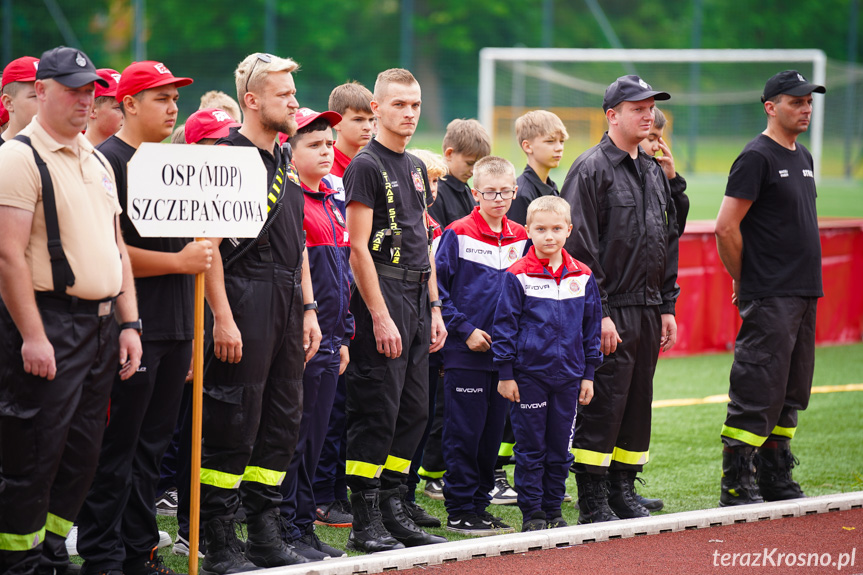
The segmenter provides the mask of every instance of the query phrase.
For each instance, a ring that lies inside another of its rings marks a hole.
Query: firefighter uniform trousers
[[[289,269],[277,263],[268,263],[242,259],[225,272],[225,286],[235,322],[242,335],[243,355],[239,363],[222,362],[213,355],[213,344],[209,342],[205,359],[203,417],[203,442],[201,472],[201,522],[216,519],[232,519],[238,507],[240,493],[248,517],[253,517],[280,505],[282,498],[279,489],[296,446],[302,414],[302,381],[304,357],[302,346],[303,319],[301,285],[301,268]]]
[[[351,309],[356,327],[351,349],[350,375],[347,379],[347,445],[346,482],[353,493],[376,488],[393,489],[406,482],[412,458],[426,426],[428,415],[428,363],[431,317],[427,283],[410,282],[379,276],[380,288],[391,317],[398,329],[402,340],[402,353],[398,358],[389,359],[377,351],[371,315],[357,289],[351,296]]]
[[[442,443],[446,470],[444,477],[445,506],[449,515],[454,516],[484,512],[491,500],[490,493],[494,486],[494,471],[503,432],[505,415],[510,402],[498,393],[497,388],[499,380],[497,371],[484,371],[450,368],[445,371],[444,388],[445,412]]]
[[[534,378],[516,371],[515,377],[521,401],[510,403],[511,422],[517,441],[514,448],[515,467],[514,479],[518,489],[518,499],[517,504],[526,520],[534,512],[542,510],[550,517],[559,516],[565,492],[565,485],[572,459],[569,449],[572,439],[580,388],[580,380],[551,381]]]
[[[797,425],[798,411],[806,409],[809,401],[814,370],[814,356],[817,298],[803,297],[769,297],[739,303],[740,314],[743,321],[736,341],[734,362],[730,374],[730,398],[726,421],[721,432],[723,442],[730,446],[750,445],[758,447],[768,440],[788,441],[793,438]]]
[[[622,340],[614,353],[606,356],[601,366],[596,369],[594,386],[595,394],[590,404],[578,410],[573,447],[576,471],[603,474],[609,469],[640,472],[648,461],[652,413],[653,379],[658,357],[661,334],[661,315],[658,306],[610,307],[610,315]]]
[[[96,469],[113,378],[118,368],[118,329],[110,302],[101,313],[99,302],[37,297],[45,332],[54,349],[57,371],[54,381],[25,373],[21,354],[22,339],[5,306],[0,301],[0,574],[33,573],[40,561],[43,567],[64,566],[68,560],[65,541],[86,495]]]

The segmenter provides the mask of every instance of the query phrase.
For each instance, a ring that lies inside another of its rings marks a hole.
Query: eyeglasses
[[[245,92],[248,92],[249,82],[251,78],[257,63],[259,61],[266,63],[272,62],[273,56],[269,54],[263,53],[256,53],[256,59],[252,66],[246,79],[245,86]]]
[[[499,195],[502,200],[509,200],[513,198],[516,194],[516,190],[505,190],[496,192],[492,191],[481,191],[474,189],[479,193],[480,193],[483,199],[488,201],[492,201],[496,200]]]

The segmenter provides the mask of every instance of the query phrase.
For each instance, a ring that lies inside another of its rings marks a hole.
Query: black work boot
[[[405,547],[402,543],[395,539],[384,526],[379,503],[379,490],[373,489],[352,493],[350,497],[353,516],[353,524],[346,547],[351,550],[371,553],[396,549],[401,549]]]
[[[418,527],[405,511],[403,499],[407,490],[407,485],[402,485],[396,488],[380,491],[380,504],[384,527],[391,533],[393,537],[408,547],[448,542],[446,537],[430,534]]]
[[[221,575],[245,572],[257,569],[257,567],[244,556],[241,544],[236,535],[235,524],[232,520],[213,519],[206,522],[203,526],[204,539],[207,549],[207,553],[200,565],[200,571],[202,575]]]
[[[799,462],[793,455],[787,441],[766,441],[757,451],[755,456],[756,480],[759,491],[765,501],[774,501],[801,498],[805,496],[799,484],[792,479],[792,470]]]
[[[308,563],[308,559],[298,554],[286,541],[279,510],[274,508],[268,510],[261,514],[250,517],[247,524],[248,534],[248,541],[246,551],[246,557],[258,567],[267,568]]]
[[[579,515],[578,524],[597,523],[618,520],[619,518],[609,506],[605,476],[587,473],[575,473],[578,491],[578,501]]]
[[[722,507],[758,503],[762,503],[763,499],[755,482],[755,473],[753,462],[755,447],[747,445],[733,447],[723,446],[721,492],[719,505]]]
[[[634,490],[634,483],[636,475],[636,471],[620,470],[610,470],[608,474],[609,485],[608,500],[609,506],[620,519],[625,519],[641,517],[648,517],[651,513],[640,503]]]

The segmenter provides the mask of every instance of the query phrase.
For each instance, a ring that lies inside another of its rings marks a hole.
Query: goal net
[[[813,154],[816,176],[822,172],[826,133],[829,147],[836,144],[839,158],[828,167],[830,175],[842,176],[843,135],[859,147],[861,122],[845,125],[850,120],[843,117],[849,86],[856,90],[856,100],[862,93],[863,72],[860,67],[834,67],[828,83],[828,62],[822,50],[637,50],[486,48],[480,52],[479,119],[492,135],[496,153],[523,164],[514,132],[514,120],[531,109],[548,109],[562,118],[570,134],[561,168],[568,167],[578,154],[597,143],[607,127],[601,105],[605,88],[620,75],[636,73],[657,90],[670,92],[672,100],[657,103],[669,119],[666,134],[681,173],[725,174],[742,147],[765,128],[766,119],[760,99],[766,80],[779,71],[795,68],[811,82],[828,86],[827,96],[814,94],[813,115],[809,130],[799,139]],[[855,103],[857,118],[863,117]],[[859,153],[856,149],[849,155],[853,158]]]

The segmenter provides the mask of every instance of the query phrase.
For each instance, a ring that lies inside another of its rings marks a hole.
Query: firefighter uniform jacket
[[[592,270],[599,288],[604,317],[609,315],[608,307],[658,305],[662,314],[674,313],[680,286],[676,284],[678,265],[678,232],[674,205],[668,180],[656,160],[640,150],[636,161],[615,145],[606,132],[600,143],[579,156],[571,167],[561,190],[561,196],[571,204],[573,217],[573,231],[565,245],[566,251],[585,263]]]

